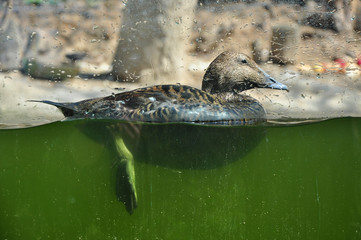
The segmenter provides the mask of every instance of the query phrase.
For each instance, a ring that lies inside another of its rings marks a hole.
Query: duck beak
[[[275,80],[275,79],[268,75],[268,79],[266,75],[266,79],[269,83],[265,86],[265,88],[269,88],[273,89],[284,90],[289,91],[287,86],[282,83],[279,82]]]
[[[284,90],[289,91],[287,86],[284,84],[277,81],[272,77],[265,72],[260,68],[258,69],[264,74],[265,78],[264,86],[263,84],[262,87],[265,88],[269,88],[273,89]]]

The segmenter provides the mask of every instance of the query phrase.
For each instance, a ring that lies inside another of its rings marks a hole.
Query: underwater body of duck
[[[187,86],[177,85],[161,85],[137,89],[112,95],[107,97],[91,99],[73,103],[59,103],[48,101],[38,101],[44,103],[54,105],[60,109],[67,119],[106,119],[146,123],[184,123],[184,125],[168,125],[159,127],[137,124],[130,124],[108,123],[104,125],[98,122],[90,122],[80,127],[86,133],[101,142],[96,132],[102,132],[106,138],[114,138],[114,146],[119,156],[119,161],[117,171],[117,191],[118,199],[124,203],[128,212],[132,213],[137,206],[137,198],[134,166],[132,152],[142,153],[134,158],[138,160],[174,168],[206,169],[224,165],[236,159],[250,151],[263,136],[263,128],[241,128],[228,130],[203,126],[202,128],[192,126],[187,124],[227,126],[232,125],[242,126],[258,125],[266,122],[266,113],[260,103],[254,98],[240,94],[242,91],[253,88],[269,88],[281,90],[288,90],[285,85],[276,81],[262,70],[255,62],[245,55],[232,52],[224,52],[217,57],[207,69],[202,82],[202,90]],[[219,141],[220,132],[228,134],[225,142]],[[161,152],[157,144],[157,143],[168,144]],[[136,130],[134,134],[127,134],[130,129]],[[191,157],[197,152],[197,160]]]

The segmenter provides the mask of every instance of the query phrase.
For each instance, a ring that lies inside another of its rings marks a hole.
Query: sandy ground
[[[334,58],[347,58],[351,61],[350,56],[361,56],[360,44],[361,40],[360,34],[342,35],[329,30],[322,30],[300,25],[300,36],[303,36],[298,45],[298,51],[295,57],[295,65],[280,66],[273,64],[262,64],[262,68],[278,80],[289,86],[290,92],[262,89],[256,89],[245,92],[261,101],[270,119],[290,118],[295,119],[322,118],[349,116],[361,116],[361,74],[351,77],[333,72],[318,75],[310,69],[300,74],[299,67],[303,65],[308,66],[332,62]],[[199,9],[194,20],[193,33],[189,40],[191,61],[187,67],[190,72],[189,76],[180,83],[200,88],[203,74],[210,61],[219,53],[228,49],[252,55],[251,43],[258,38],[268,49],[272,25],[288,22],[297,23],[308,12],[303,8],[287,5],[280,5],[272,9],[274,17],[260,4],[249,5],[241,4],[238,5],[225,5],[221,8],[210,7]],[[52,46],[57,46],[58,51],[55,56],[42,56],[45,60],[60,59],[68,52],[77,51],[87,53],[87,57],[81,63],[86,66],[91,65],[98,67],[103,64],[109,66],[116,46],[121,18],[120,14],[122,6],[116,1],[110,1],[101,8],[85,9],[87,14],[80,14],[85,8],[73,8],[74,11],[59,15],[43,12],[39,7],[19,15],[24,29],[40,29],[40,46],[51,53]],[[138,87],[155,84],[153,82],[123,83],[101,80],[87,80],[76,78],[58,82],[32,79],[16,71],[0,72],[0,126],[25,126],[46,123],[63,119],[62,114],[54,107],[38,103],[27,102],[27,100],[40,100],[44,99],[63,102],[80,100],[95,97],[100,97],[119,92],[116,88],[130,90]],[[55,32],[56,37],[47,37],[51,32]],[[20,13],[22,8],[18,7]]]

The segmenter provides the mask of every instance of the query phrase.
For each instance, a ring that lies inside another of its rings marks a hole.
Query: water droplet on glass
[[[32,39],[36,34],[36,32],[32,32],[30,38]]]
[[[175,21],[176,24],[181,24],[182,22],[182,17],[178,17],[180,18],[176,18]]]

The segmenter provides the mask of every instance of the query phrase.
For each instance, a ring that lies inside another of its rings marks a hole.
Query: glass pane
[[[361,63],[361,2],[354,0],[276,0],[272,1],[160,0],[154,1],[132,0],[125,1],[111,0],[2,0],[0,7],[0,239],[307,239],[361,239],[361,143],[360,95]]]

